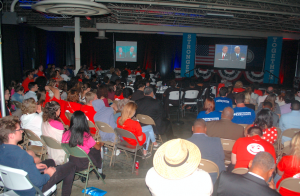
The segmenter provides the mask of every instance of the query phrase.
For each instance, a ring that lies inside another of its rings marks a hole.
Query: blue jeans
[[[143,126],[142,128],[142,132],[146,134],[146,149],[144,150],[148,150],[149,144],[151,139],[152,144],[153,143],[156,141],[154,132],[153,131],[153,127],[150,125],[146,125],[148,126]]]

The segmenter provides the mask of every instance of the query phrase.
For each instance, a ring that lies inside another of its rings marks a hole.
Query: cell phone
[[[40,173],[44,173],[44,170],[46,169],[39,169]]]
[[[273,177],[273,175],[269,178],[268,183],[272,181]]]

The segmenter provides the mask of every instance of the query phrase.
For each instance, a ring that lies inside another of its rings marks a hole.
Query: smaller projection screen
[[[248,46],[246,45],[232,45],[216,44],[215,46],[215,50],[214,67],[217,68],[221,68],[240,69],[246,69],[247,53]]]
[[[137,42],[133,41],[116,41],[116,61],[119,62],[137,62]]]

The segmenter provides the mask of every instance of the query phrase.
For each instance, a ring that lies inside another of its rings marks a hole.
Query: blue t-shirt
[[[237,107],[233,109],[234,111],[234,118],[233,116],[232,122],[238,124],[252,124],[254,122],[255,118],[255,114],[254,110],[251,109],[247,107]]]
[[[202,111],[198,114],[197,119],[200,119],[201,118],[207,122],[208,121],[220,120],[221,118],[221,113],[217,111],[210,112],[209,114],[206,114],[205,111]]]
[[[215,109],[216,111],[220,111],[220,112],[224,110],[224,108],[228,107],[232,107],[232,100],[230,98],[224,97],[218,97],[214,99],[215,103]]]

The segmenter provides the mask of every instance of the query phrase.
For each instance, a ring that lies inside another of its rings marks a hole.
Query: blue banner
[[[190,33],[183,33],[182,51],[181,68],[181,77],[190,77],[194,75],[194,71],[189,72],[189,71],[194,69],[195,63],[195,57],[196,39],[196,34]]]
[[[282,46],[282,42],[283,38],[281,37],[268,37],[267,45],[267,49],[266,56],[264,78],[263,83],[269,83],[278,84],[279,73],[280,69],[280,65]],[[275,77],[272,75],[273,73],[276,77]],[[268,74],[270,73],[268,72],[272,73],[272,74]]]

